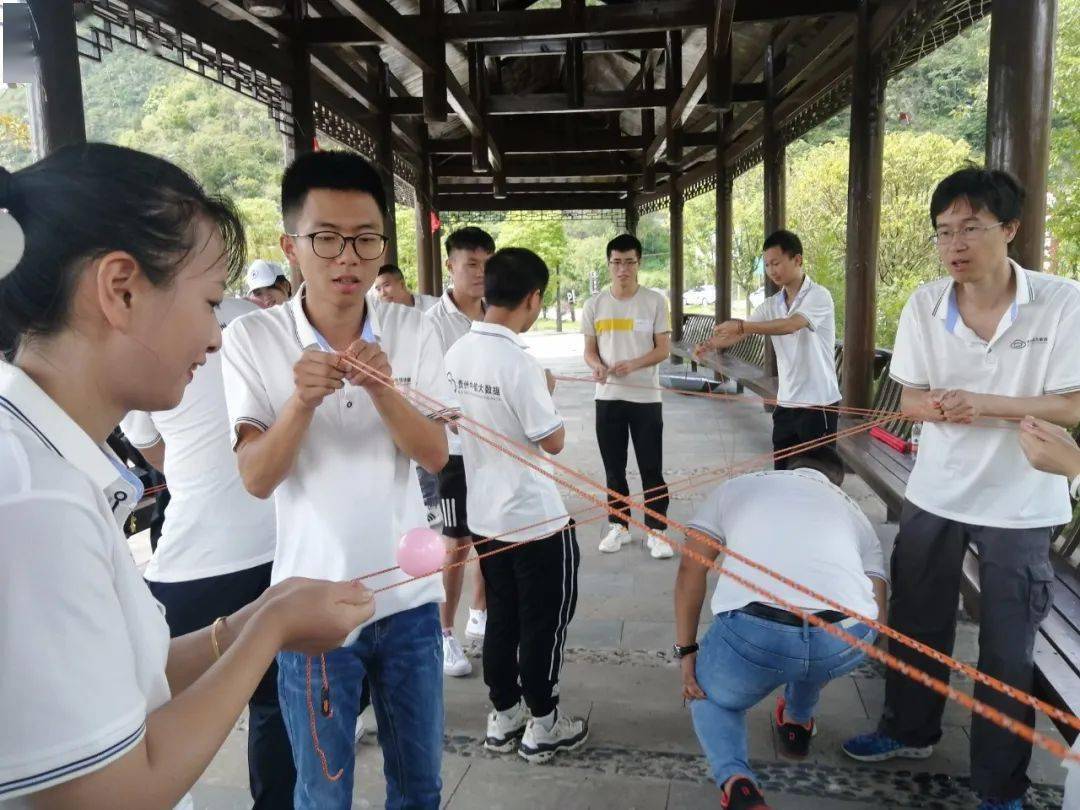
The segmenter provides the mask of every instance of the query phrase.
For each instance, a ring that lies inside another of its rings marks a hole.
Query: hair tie
[[[22,228],[9,209],[12,201],[13,175],[4,168],[0,166],[0,281],[13,271],[20,261],[25,251],[25,236]]]

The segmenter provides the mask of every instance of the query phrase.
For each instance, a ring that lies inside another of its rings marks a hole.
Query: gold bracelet
[[[220,616],[211,624],[210,640],[215,661],[221,658],[221,650],[218,635],[219,627],[224,626],[226,621],[226,616]]]

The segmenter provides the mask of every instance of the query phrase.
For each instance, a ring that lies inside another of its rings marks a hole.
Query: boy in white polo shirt
[[[670,352],[670,326],[667,302],[662,295],[639,284],[638,275],[642,253],[641,243],[631,234],[622,234],[611,240],[605,248],[612,285],[587,300],[582,313],[582,332],[585,337],[584,359],[596,381],[595,429],[609,490],[628,497],[629,487],[626,477],[628,442],[632,439],[641,479],[652,511],[665,516],[669,503],[662,468],[663,415],[658,366]],[[619,498],[609,495],[608,504],[619,508],[619,513],[610,515],[608,528],[599,545],[600,552],[615,553],[631,541],[628,507]],[[647,514],[643,517],[648,530],[645,541],[653,559],[671,558],[673,551],[663,538],[664,522]]]
[[[345,354],[444,404],[452,397],[439,352],[432,349],[434,337],[417,310],[393,305],[372,312],[364,297],[377,275],[386,242],[383,229],[387,201],[377,174],[359,155],[320,151],[300,157],[286,170],[282,184],[283,250],[302,270],[306,283],[287,304],[251,314],[230,326],[223,347],[226,393],[240,473],[249,493],[275,499],[278,535],[272,580],[294,575],[345,580],[389,569],[364,581],[372,590],[407,579],[395,566],[398,537],[426,520],[414,464],[437,473],[447,459],[445,435],[438,408],[418,410],[398,392],[343,361]],[[437,604],[444,597],[439,577],[427,577],[380,594],[373,619],[351,635],[344,647],[325,655],[325,674],[305,654],[283,653],[278,657],[280,700],[297,767],[296,808],[346,808],[351,806],[355,727],[364,676],[369,682],[384,753],[389,806],[437,809],[440,800],[443,711],[440,637]],[[322,762],[312,742],[312,723],[327,761]],[[331,782],[323,772],[344,769],[344,778]]]
[[[231,429],[226,407],[220,353],[213,353],[195,374],[177,408],[159,412],[131,411],[121,423],[122,431],[150,464],[167,475],[170,499],[165,509],[162,536],[144,573],[148,588],[164,609],[172,638],[211,626],[218,617],[227,616],[258,599],[270,585],[275,543],[275,524],[273,504],[250,496],[241,482],[231,447]],[[277,664],[270,667],[249,702],[248,743],[249,785],[255,808],[291,808],[295,777],[292,755],[277,696]],[[232,321],[259,308],[253,301],[227,297],[214,309],[223,332]]]
[[[577,571],[580,559],[573,523],[552,480],[462,430],[461,435],[464,464],[470,484],[468,502],[471,529],[477,537],[495,538],[479,542],[483,554],[504,543],[522,543],[517,548],[480,559],[488,595],[488,619],[483,651],[484,675],[494,709],[488,717],[485,747],[498,753],[517,749],[528,762],[545,762],[557,753],[578,748],[588,736],[587,722],[558,713],[558,685],[568,624],[574,615],[577,597]],[[521,444],[555,454],[562,450],[566,431],[551,396],[555,381],[526,350],[519,333],[529,330],[539,315],[549,275],[546,265],[536,254],[522,248],[506,248],[492,255],[485,269],[486,316],[451,348],[445,360],[464,415]]]
[[[473,225],[454,231],[446,240],[446,266],[452,283],[436,304],[425,315],[438,336],[443,355],[461,338],[468,333],[473,323],[484,318],[484,270],[487,259],[495,252],[495,240],[485,231]],[[447,538],[448,562],[464,563],[474,542],[468,521],[466,473],[461,454],[461,444],[457,435],[448,430],[447,434],[450,459],[439,475],[439,493],[443,516],[443,535]],[[471,673],[472,665],[454,635],[454,622],[463,587],[465,566],[460,564],[445,569],[442,576],[447,599],[440,609],[444,640],[444,674],[463,678]],[[483,639],[486,625],[486,602],[483,578],[477,565],[473,579],[474,594],[465,635],[473,639]]]
[[[1008,248],[1018,229],[1025,191],[1005,172],[968,168],[943,179],[932,196],[930,211],[939,257],[951,276],[918,288],[902,312],[891,364],[891,376],[903,385],[902,410],[924,422],[917,461],[910,477],[892,561],[891,626],[946,654],[953,648],[963,558],[969,542],[978,550],[980,586],[980,671],[1029,693],[1033,686],[1033,645],[1038,626],[1051,607],[1053,573],[1048,557],[1052,528],[1072,519],[1066,479],[1032,469],[1023,455],[1018,424],[997,419],[1033,416],[1070,428],[1080,417],[1080,283],[1024,269],[1008,257]],[[844,752],[862,761],[928,757],[940,736],[944,698],[889,670],[883,716],[876,732],[846,741]],[[976,715],[971,730],[971,782],[986,808],[1021,809],[1032,745]],[[975,697],[1031,726],[1035,711],[977,683]],[[947,668],[902,646],[890,644],[891,653],[946,681]]]
[[[812,440],[836,434],[838,411],[815,406],[837,406],[841,398],[834,362],[835,326],[834,302],[829,291],[809,278],[804,269],[802,244],[797,234],[780,229],[767,237],[763,244],[763,259],[768,276],[781,289],[758,306],[747,320],[734,319],[718,324],[712,338],[697,347],[696,353],[730,347],[751,333],[769,336],[776,355],[779,381],[777,398],[779,403],[773,411],[773,448],[776,453]],[[786,458],[774,462],[775,469],[786,469]]]

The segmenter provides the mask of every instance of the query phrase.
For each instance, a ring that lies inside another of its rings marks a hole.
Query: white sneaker
[[[466,630],[466,638],[474,640],[483,640],[485,635],[486,630],[487,610],[480,610],[470,609]]]
[[[668,541],[661,535],[657,533],[649,532],[646,539],[646,544],[652,558],[657,559],[667,559],[672,557],[674,553],[672,548]]]
[[[632,542],[632,538],[630,533],[622,524],[609,523],[609,529],[600,542],[599,547],[599,552],[610,553],[618,552],[623,546]]]
[[[360,744],[362,739],[365,734],[365,728],[363,720],[361,716],[358,715],[354,735],[355,733],[354,741],[356,745]]]
[[[529,713],[523,702],[519,701],[517,705],[504,712],[493,710],[489,713],[487,720],[487,730],[484,745],[484,749],[498,753],[506,753],[512,751],[517,745],[524,733],[529,719]]]
[[[452,634],[443,636],[444,674],[453,677],[464,677],[472,673],[472,666],[456,638]]]
[[[542,763],[548,761],[561,751],[571,751],[577,749],[588,739],[588,724],[584,719],[567,717],[557,713],[555,722],[550,731],[546,730],[536,719],[529,718],[518,751],[520,755],[530,763]]]

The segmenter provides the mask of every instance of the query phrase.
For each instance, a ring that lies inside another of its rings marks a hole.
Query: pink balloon
[[[413,577],[419,577],[431,574],[441,569],[445,561],[445,548],[443,539],[439,534],[427,527],[419,527],[408,530],[400,539],[397,554],[397,562],[402,571]]]

